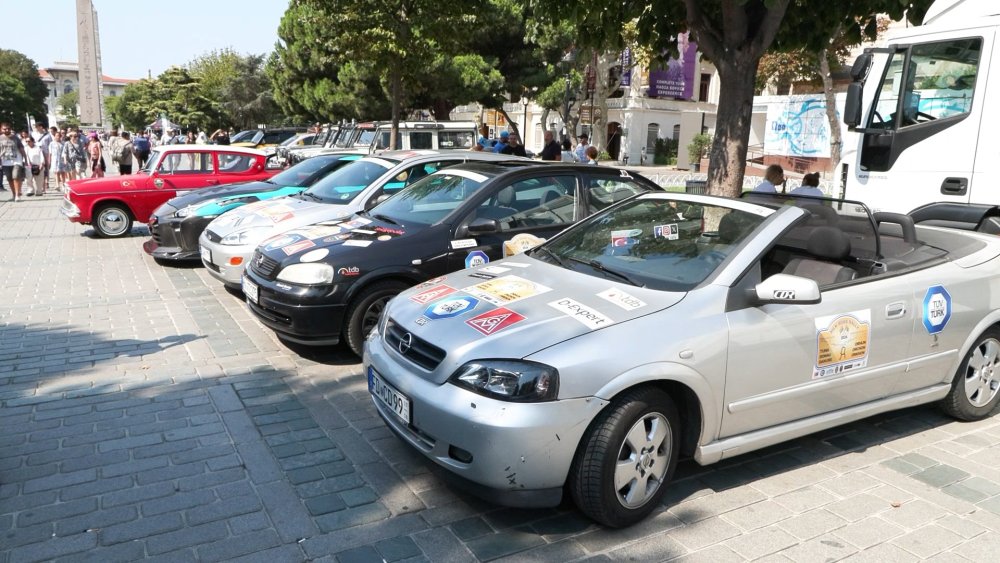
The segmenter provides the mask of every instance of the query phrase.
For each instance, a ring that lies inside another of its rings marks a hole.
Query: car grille
[[[447,355],[445,351],[410,333],[390,319],[387,324],[384,338],[387,346],[414,364],[428,371],[433,371]],[[406,334],[410,334],[411,343],[409,347],[400,348],[400,344]]]
[[[210,242],[217,243],[221,242],[222,238],[221,236],[217,234],[210,230],[206,230],[206,236]]]
[[[264,255],[258,250],[254,254],[251,261],[251,267],[255,273],[267,279],[273,279],[273,276],[280,264],[279,262]]]
[[[277,312],[259,303],[253,303],[248,300],[247,303],[253,311],[262,317],[272,322],[286,326],[291,327],[292,322],[290,317]]]

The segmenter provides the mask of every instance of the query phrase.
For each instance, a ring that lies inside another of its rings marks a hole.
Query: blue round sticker
[[[925,328],[929,334],[936,334],[943,331],[951,316],[952,300],[948,291],[941,284],[928,288],[923,301],[923,310],[922,321]]]
[[[490,260],[486,253],[480,250],[475,250],[468,254],[465,260],[465,264],[466,268],[471,268],[486,265]]]
[[[424,310],[424,315],[431,319],[439,319],[455,317],[476,308],[479,303],[479,299],[469,296],[450,298],[438,301],[431,304]]]

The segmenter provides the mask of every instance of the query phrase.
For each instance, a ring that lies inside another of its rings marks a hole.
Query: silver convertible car
[[[606,209],[526,253],[431,280],[403,293],[389,303],[365,344],[364,366],[374,403],[387,425],[403,440],[446,469],[459,485],[499,504],[532,507],[557,505],[566,489],[580,509],[596,521],[616,528],[642,520],[660,501],[680,455],[707,464],[881,412],[935,401],[961,421],[987,417],[1000,399],[996,374],[1000,341],[1000,237],[945,228],[916,226],[907,215],[875,213],[859,203],[807,198],[727,199],[683,194],[645,194]]]

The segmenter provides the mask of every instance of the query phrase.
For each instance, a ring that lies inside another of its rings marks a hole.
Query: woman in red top
[[[92,132],[87,148],[87,152],[90,160],[91,178],[98,178],[103,177],[106,167],[103,157],[102,145],[96,134]]]

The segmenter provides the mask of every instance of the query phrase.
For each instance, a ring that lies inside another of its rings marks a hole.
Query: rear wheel
[[[646,517],[658,504],[666,490],[665,484],[671,479],[678,458],[680,429],[676,407],[668,394],[656,388],[646,387],[629,391],[613,401],[594,422],[582,442],[570,471],[570,490],[576,504],[587,515],[600,523],[612,527],[626,527]]]
[[[980,420],[990,415],[1000,400],[1000,330],[992,328],[983,333],[969,351],[955,375],[950,392],[941,404],[944,411],[956,418],[966,421]]]
[[[344,331],[348,345],[355,354],[361,356],[363,352],[363,344],[366,337],[375,326],[380,315],[389,301],[409,286],[403,282],[390,280],[375,283],[363,290],[351,303],[347,311]]]
[[[106,238],[114,238],[124,236],[131,232],[133,220],[130,212],[124,204],[116,203],[111,203],[100,206],[95,212],[92,224],[99,237]]]

